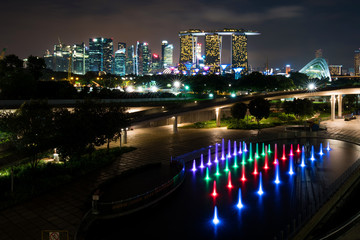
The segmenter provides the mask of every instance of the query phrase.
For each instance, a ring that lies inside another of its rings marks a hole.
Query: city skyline
[[[261,32],[261,36],[251,39],[248,46],[249,58],[249,64],[253,67],[265,67],[267,60],[270,67],[284,67],[289,64],[296,69],[300,69],[313,58],[317,49],[323,49],[323,56],[328,60],[329,64],[340,64],[347,68],[352,68],[354,64],[354,51],[360,47],[360,35],[356,30],[356,20],[358,3],[354,1],[342,2],[336,0],[326,1],[301,1],[293,4],[285,1],[270,2],[264,1],[236,1],[228,0],[220,2],[216,1],[169,1],[157,0],[149,2],[141,0],[123,3],[110,0],[105,2],[89,1],[57,1],[45,2],[36,0],[31,3],[21,0],[15,3],[11,2],[4,3],[4,12],[1,17],[2,22],[8,22],[2,27],[3,33],[0,42],[0,47],[7,49],[5,54],[15,54],[23,58],[32,55],[42,56],[47,49],[51,49],[59,37],[63,43],[86,43],[87,39],[101,36],[115,39],[114,43],[123,42],[134,45],[136,41],[148,42],[154,52],[161,53],[161,41],[165,39],[174,44],[174,64],[179,62],[179,45],[178,32],[187,29],[216,29],[228,27],[251,29]]]

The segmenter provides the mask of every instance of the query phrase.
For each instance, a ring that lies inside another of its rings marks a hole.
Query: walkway
[[[162,127],[137,129],[128,132],[128,146],[132,146],[137,147],[137,150],[125,154],[110,166],[70,184],[65,185],[23,204],[4,210],[0,212],[0,233],[1,239],[41,239],[41,230],[68,230],[71,240],[84,213],[89,209],[89,202],[92,190],[102,182],[129,169],[155,162],[169,163],[171,156],[177,156],[221,141],[222,138],[229,139],[254,138],[255,141],[257,134],[257,130],[229,130],[225,128],[209,129],[185,129],[179,128],[178,133],[174,134],[172,130],[172,126],[166,126]],[[321,133],[324,137],[330,137],[340,139],[348,139],[355,142],[360,143],[360,128],[358,127],[360,123],[360,118],[347,122],[343,120],[330,121],[326,122],[329,131]],[[276,127],[269,129],[261,130],[260,138],[272,138],[280,133],[284,133],[284,127]]]

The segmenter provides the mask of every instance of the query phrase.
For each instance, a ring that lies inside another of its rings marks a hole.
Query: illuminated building
[[[202,45],[201,43],[197,43],[196,46],[195,50],[196,58],[196,65],[198,68],[200,64],[204,64],[204,60],[202,56]]]
[[[319,79],[326,79],[326,78],[330,81],[331,81],[331,77],[328,65],[325,59],[321,58],[316,58],[311,61],[298,72],[306,74],[310,79],[318,78]]]
[[[135,60],[136,68],[136,75],[141,75],[148,74],[150,69],[150,54],[148,44],[147,42],[142,42],[144,43],[137,42],[136,51],[136,58],[135,56],[136,62]]]
[[[46,66],[46,68],[53,70],[54,66],[54,58],[53,54],[51,54],[49,50],[47,50],[44,55],[44,58],[43,56]]]
[[[164,64],[166,63],[164,63],[165,61],[165,49],[167,45],[168,47],[168,41],[164,40],[163,39],[161,46],[161,64],[162,68],[166,68]]]
[[[204,31],[196,29],[197,30],[179,31],[180,43],[180,49],[179,70],[187,70],[186,66],[190,66],[192,64],[197,64],[197,57],[198,53],[196,49],[198,47],[197,42],[199,37],[205,37],[205,64],[211,66],[210,71],[212,73],[219,72],[219,67],[221,64],[222,40],[222,36],[231,36],[231,69],[238,69],[242,68],[244,72],[248,71],[247,37],[247,35],[259,35],[259,33],[257,32],[240,29],[225,29],[218,31]]]
[[[221,52],[222,46],[221,48],[222,41],[222,37],[217,34],[209,34],[205,35],[205,65],[210,67],[209,72],[211,73],[220,72],[220,66]]]
[[[163,63],[163,68],[167,68],[173,65],[173,44],[169,44],[164,48]]]
[[[108,73],[112,73],[112,69],[113,47],[113,40],[109,38],[102,38],[98,37],[100,38],[90,38],[89,41],[89,70],[92,71],[104,71]]]
[[[232,46],[231,51],[232,49],[231,57],[232,63],[231,61],[231,66],[233,69],[236,68],[242,68],[242,71],[247,72],[248,70],[248,62],[247,41],[247,36],[244,34],[235,33],[233,34],[232,35]]]
[[[127,48],[126,69],[126,74],[131,74],[135,75],[135,62],[134,49],[134,45],[132,45]]]
[[[202,31],[200,30],[191,30],[187,31],[184,31],[179,33],[180,39],[180,55],[179,66],[179,70],[185,70],[187,69],[185,65],[186,64],[196,63],[195,48],[197,41],[197,37],[193,35],[196,33],[202,33]]]
[[[63,45],[61,42],[60,44],[54,45],[54,49],[53,68],[54,66],[53,70],[59,72],[67,72],[69,67],[69,62],[71,54],[71,46],[69,45]]]
[[[329,69],[331,76],[337,76],[342,75],[342,67],[344,66],[340,65],[329,65]]]
[[[84,43],[80,44],[75,44],[72,49],[72,72],[76,74],[84,75],[87,71],[87,65],[89,56],[86,48]]]
[[[355,76],[360,76],[360,49],[356,50],[355,49],[354,58],[354,68]]]
[[[126,73],[126,43],[120,43],[119,41],[118,45],[118,49],[115,53],[114,60],[114,73],[115,75],[124,76]]]
[[[291,69],[290,65],[286,65],[285,72],[286,75],[289,75],[291,71]]]
[[[161,60],[159,55],[155,53],[151,55],[151,72],[155,72],[153,73],[159,72],[162,67],[161,66]]]

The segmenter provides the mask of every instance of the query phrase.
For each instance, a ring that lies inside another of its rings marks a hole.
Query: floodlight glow
[[[214,209],[214,216],[212,221],[214,225],[215,224],[216,225],[220,223],[220,222],[217,215],[217,206],[215,206]]]
[[[289,174],[292,175],[294,174],[293,167],[293,157],[290,157],[289,164]]]
[[[275,143],[274,152],[274,160],[273,164],[275,164],[276,166],[277,162],[277,143]]]
[[[217,161],[216,167],[216,171],[215,175],[218,176],[220,176],[219,165],[219,164]]]
[[[244,208],[243,207],[241,196],[241,188],[239,188],[238,198],[238,202],[237,205],[236,205],[238,209]]]
[[[209,95],[210,99],[211,98],[214,96],[211,92]]]
[[[331,150],[329,141],[327,144],[327,149],[326,147],[327,151],[330,151]]]
[[[319,155],[323,156],[322,155],[324,154],[323,151],[322,143],[320,143],[320,148]]]
[[[237,154],[237,144],[235,140],[234,142],[234,147],[232,148],[234,148],[233,152],[233,156],[236,156]]]
[[[214,197],[218,196],[217,195],[216,186],[216,181],[214,181],[213,186],[213,191],[211,195]]]
[[[302,146],[302,151],[301,162],[300,166],[303,167],[307,166],[305,164],[305,155],[304,146]]]
[[[238,168],[237,161],[237,156],[235,156],[234,159],[234,163],[233,168]]]
[[[215,147],[215,158],[214,162],[216,162],[217,164],[218,160],[218,145],[216,142]]]
[[[260,157],[258,153],[259,153],[258,144],[259,143],[256,143],[256,147],[255,158],[259,158]]]
[[[152,86],[151,88],[151,92],[157,92],[158,90],[159,89],[155,86]]]
[[[233,93],[232,92],[231,97],[235,98],[237,96],[235,95],[237,94]]]
[[[185,90],[189,90],[189,86],[187,85],[185,85]]]
[[[281,183],[280,182],[279,175],[279,165],[280,164],[276,165],[276,171],[275,175],[276,173],[275,181],[273,181],[277,184]]]
[[[205,180],[208,180],[206,181],[210,180],[209,173],[209,168],[206,168],[206,175]]]
[[[211,152],[209,148],[208,153],[208,161],[207,165],[210,166],[212,164],[211,161]]]
[[[242,176],[241,181],[244,181],[242,182],[246,181],[245,172],[245,166],[243,163],[242,168]]]
[[[264,168],[265,170],[269,168],[268,165],[268,155],[267,146],[265,146],[265,159]]]
[[[134,87],[133,86],[129,86],[126,88],[126,92],[132,93],[133,91],[134,93]]]
[[[311,157],[310,160],[314,161],[315,160],[314,153],[314,146],[312,145],[311,153]]]
[[[296,152],[299,153],[301,152],[300,147],[300,145],[298,143]]]
[[[255,157],[254,160],[255,158],[254,163],[254,169],[253,174],[256,175],[258,174],[257,169],[257,159],[256,155],[258,154],[255,154]]]
[[[231,142],[232,141],[228,140],[228,152],[227,157],[230,158],[231,158]]]
[[[232,188],[233,186],[231,182],[231,173],[229,170],[228,175],[228,185],[227,186],[228,188]]]
[[[241,141],[239,141],[239,152],[237,153],[242,154],[242,150]]]
[[[180,81],[174,81],[173,85],[175,88],[179,88],[181,85]]]
[[[263,195],[264,191],[263,193],[262,184],[262,174],[260,171],[259,182],[259,188],[257,192],[259,196]]]
[[[285,148],[285,144],[283,144],[283,153],[282,160],[286,160]]]
[[[196,162],[194,158],[193,162],[193,166],[192,170],[194,173],[197,169],[196,168]]]
[[[290,154],[288,155],[293,156],[294,155],[293,152],[293,144],[291,144]]]
[[[262,151],[261,155],[264,156],[265,156],[265,145],[266,144],[262,143]]]
[[[247,149],[247,146],[245,142],[243,142],[243,147],[244,147],[243,151],[245,152],[249,151]]]
[[[225,168],[224,171],[227,172],[229,171],[228,162],[228,158],[227,156],[225,162],[226,160],[225,164]]]
[[[316,86],[314,83],[309,83],[308,85],[308,89],[311,90],[315,90]]]
[[[253,161],[252,154],[252,144],[250,141],[250,145],[249,149],[250,147],[249,152],[249,157],[248,161],[251,162]]]
[[[222,139],[222,151],[221,160],[225,160],[225,155],[224,150],[225,152],[224,147],[224,139]]]

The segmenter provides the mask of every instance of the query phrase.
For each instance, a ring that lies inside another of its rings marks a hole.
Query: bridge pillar
[[[174,116],[173,119],[174,117],[173,128],[173,133],[177,133],[178,131],[178,125],[177,127],[178,123],[178,116]]]
[[[330,98],[331,106],[331,120],[334,121],[335,119],[335,113],[336,99],[335,95],[331,95],[331,100]]]
[[[221,120],[220,117],[221,119],[220,114],[220,110],[221,112],[220,108],[216,108],[215,110],[216,116],[216,126],[219,127],[221,126],[221,122],[219,121]]]
[[[342,96],[340,93],[337,98],[338,102],[338,117],[342,117]]]

